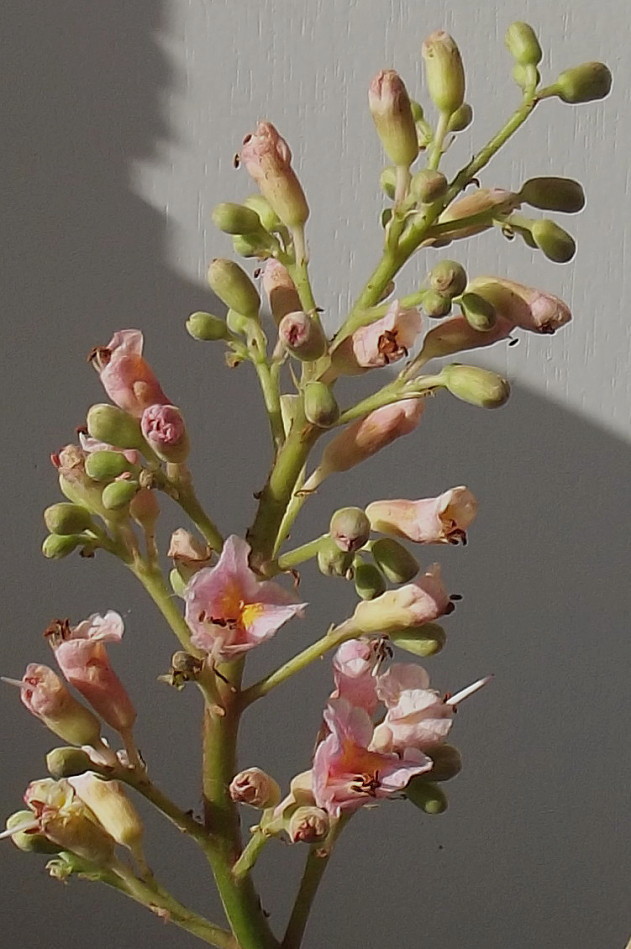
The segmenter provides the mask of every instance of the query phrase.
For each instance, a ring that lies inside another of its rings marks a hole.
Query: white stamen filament
[[[493,679],[493,675],[489,675],[478,680],[472,684],[464,688],[445,701],[447,705],[454,707],[466,698],[473,694],[488,684]]]
[[[11,685],[15,686],[21,689],[23,689],[29,686],[29,684],[24,682],[24,681],[11,678],[3,676],[0,676],[0,681],[4,682]]]
[[[4,839],[25,831],[37,829],[39,826],[39,822],[35,819],[26,821],[0,833],[0,839]]]

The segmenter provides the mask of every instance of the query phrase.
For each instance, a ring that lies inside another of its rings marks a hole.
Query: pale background
[[[553,339],[524,337],[517,347],[496,349],[478,360],[509,374],[515,385],[510,405],[495,414],[439,398],[417,433],[345,480],[333,481],[307,510],[296,540],[322,530],[334,506],[396,495],[419,498],[465,482],[481,497],[481,513],[467,549],[439,551],[451,588],[463,594],[444,654],[428,663],[438,688],[453,690],[490,671],[494,685],[462,709],[452,733],[465,755],[465,772],[449,786],[450,810],[432,819],[398,803],[363,813],[351,824],[328,873],[304,946],[356,949],[622,949],[631,933],[629,831],[629,473],[629,290],[625,251],[629,141],[629,14],[626,0],[489,2],[210,0],[110,0],[104,2],[4,0],[3,25],[6,106],[3,173],[5,247],[2,453],[4,614],[0,672],[19,677],[27,661],[50,661],[40,633],[53,617],[117,608],[127,616],[127,638],[111,655],[140,706],[139,739],[153,773],[184,807],[198,806],[198,699],[192,690],[179,694],[155,682],[175,645],[157,614],[119,565],[103,558],[46,563],[37,551],[43,535],[40,509],[59,498],[47,454],[68,441],[101,390],[83,357],[116,329],[136,325],[146,332],[148,357],[190,423],[201,493],[224,530],[244,531],[267,458],[267,438],[249,370],[224,371],[220,349],[193,343],[182,324],[190,311],[214,306],[202,279],[208,258],[230,253],[230,241],[210,227],[212,205],[248,194],[246,174],[232,170],[232,154],[259,117],[272,118],[290,142],[313,209],[309,233],[317,298],[332,322],[368,272],[379,248],[377,175],[383,161],[365,104],[370,77],[385,65],[399,68],[412,91],[420,91],[420,40],[437,27],[452,31],[463,51],[476,121],[445,164],[452,171],[500,125],[518,101],[502,36],[511,20],[526,19],[541,33],[546,78],[583,60],[603,59],[615,73],[615,89],[607,102],[578,107],[546,103],[482,178],[485,184],[516,188],[526,175],[563,174],[584,180],[589,200],[584,214],[566,221],[580,243],[575,263],[561,268],[492,232],[463,247],[460,257],[474,273],[507,273],[569,299],[576,320]],[[3,947],[188,947],[196,941],[118,896],[76,880],[64,888],[46,877],[41,859],[21,854],[5,842],[2,854]],[[328,662],[286,686],[246,720],[243,765],[263,765],[283,781],[305,766],[330,682]],[[44,774],[42,755],[55,743],[8,689],[0,693],[3,720],[1,817],[18,808],[26,782]],[[152,822],[149,860],[180,897],[203,912],[215,906],[202,861],[192,847]],[[306,622],[295,624],[256,657],[260,672],[346,614],[352,597],[343,582],[304,583],[314,602]],[[276,921],[286,912],[302,852],[274,843],[263,861],[263,900]],[[424,275],[427,264],[419,260],[400,283],[405,293]]]

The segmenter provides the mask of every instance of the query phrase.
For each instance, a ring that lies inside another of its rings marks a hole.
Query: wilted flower
[[[477,502],[470,490],[462,485],[441,493],[438,497],[413,501],[400,499],[371,502],[366,509],[366,514],[370,520],[372,529],[381,533],[394,535],[418,543],[448,543],[455,544],[466,541],[466,530],[476,516]]]
[[[106,347],[97,347],[89,357],[99,374],[103,385],[108,395],[117,406],[132,415],[139,418],[147,407],[156,404],[168,404],[170,401],[163,392],[157,379],[149,365],[142,356],[143,342],[143,335],[139,330],[129,329],[116,332]]]
[[[404,357],[413,346],[422,328],[422,319],[417,308],[404,308],[396,299],[389,307],[387,313],[381,318],[358,329],[335,350],[333,361],[334,369],[347,375],[364,371],[365,369],[383,367]]]

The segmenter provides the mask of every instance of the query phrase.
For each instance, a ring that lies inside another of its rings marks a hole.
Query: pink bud
[[[115,405],[132,415],[139,418],[147,407],[158,403],[165,404],[169,402],[151,368],[142,356],[143,336],[140,330],[129,330],[117,331],[106,347],[97,347],[90,356],[90,360],[99,374],[105,390]]]
[[[441,231],[440,240],[450,240],[468,237],[483,231],[491,227],[493,217],[502,214],[507,214],[520,206],[519,196],[509,191],[497,188],[493,189],[485,189],[481,188],[453,202],[442,214],[439,219],[439,223],[454,222],[454,228]],[[483,223],[466,225],[459,227],[458,222],[466,218],[480,214],[488,214],[488,222]]]
[[[189,452],[189,444],[184,420],[179,409],[175,406],[162,404],[154,404],[144,409],[141,419],[141,429],[146,440],[159,457],[167,462],[180,463],[184,462]]]
[[[417,543],[466,543],[466,529],[474,519],[477,511],[477,501],[471,492],[464,486],[458,486],[447,491],[435,498],[412,501],[402,499],[378,501],[369,504],[366,510],[372,529],[378,532],[404,538]]]
[[[342,644],[337,650],[333,658],[334,680],[336,688],[331,697],[346,699],[351,705],[365,709],[371,715],[378,705],[375,672],[378,667],[380,657],[375,642],[368,639],[352,639]]]
[[[494,327],[487,331],[475,330],[464,317],[455,317],[443,321],[428,332],[424,338],[420,354],[425,363],[433,358],[438,358],[473,349],[488,346],[498,341],[508,338],[514,328],[514,324],[498,313]]]
[[[274,258],[270,258],[265,264],[262,275],[263,287],[268,299],[273,318],[277,324],[286,314],[302,310],[298,293],[294,283],[286,268]]]
[[[240,155],[240,159],[266,199],[283,224],[291,228],[303,226],[309,215],[309,210],[303,190],[297,177],[291,166],[292,155],[288,145],[271,123],[263,121],[258,123],[256,130],[245,137]]]
[[[281,798],[280,787],[270,775],[258,768],[252,767],[238,773],[233,779],[229,788],[230,795],[233,801],[264,809],[277,806]]]
[[[474,279],[467,287],[467,291],[477,293],[493,305],[499,315],[515,325],[532,332],[544,334],[551,334],[571,320],[571,313],[566,303],[555,295],[503,278],[482,276]]]

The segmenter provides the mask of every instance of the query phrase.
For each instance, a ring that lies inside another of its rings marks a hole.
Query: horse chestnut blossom
[[[344,698],[354,706],[363,708],[370,714],[374,713],[379,701],[376,685],[375,673],[380,661],[380,657],[376,641],[368,639],[351,639],[341,645],[337,650],[333,658],[333,668],[335,689],[330,698]]]
[[[146,440],[159,457],[168,462],[181,463],[185,461],[189,452],[189,444],[183,416],[179,409],[175,406],[162,404],[156,404],[148,407],[143,411],[141,419],[141,430]]]
[[[239,158],[282,223],[291,228],[303,226],[309,215],[309,208],[301,185],[291,165],[292,155],[289,146],[270,122],[263,121],[258,123],[255,131],[244,138]]]
[[[477,501],[471,491],[462,485],[441,493],[438,497],[414,501],[399,499],[373,502],[367,506],[366,513],[374,531],[403,538],[418,543],[466,543],[466,530],[474,519],[477,512]]]
[[[107,394],[115,405],[139,419],[147,407],[156,404],[169,404],[170,400],[165,395],[153,371],[142,355],[143,345],[143,334],[139,330],[129,329],[116,332],[106,347],[96,347],[90,356],[91,361],[98,373]]]
[[[242,538],[232,535],[225,542],[219,561],[214,567],[200,569],[191,579],[185,591],[186,619],[192,632],[191,639],[194,645],[206,652],[218,663],[233,659],[271,638],[284,623],[295,616],[300,616],[307,604],[298,602],[293,595],[274,582],[260,581],[248,563],[250,547]]]
[[[440,565],[432,564],[425,574],[414,581],[395,590],[390,590],[373,599],[358,603],[350,622],[359,633],[384,633],[424,625],[452,612],[454,607],[442,583]]]
[[[398,300],[394,300],[383,317],[358,329],[336,349],[333,359],[334,368],[341,373],[348,374],[359,373],[371,368],[383,367],[404,357],[414,345],[422,329],[422,319],[417,308],[403,308]]]
[[[429,675],[423,667],[412,663],[395,663],[383,674],[377,677],[376,688],[379,699],[385,704],[387,711],[384,719],[375,729],[370,748],[383,752],[402,752],[410,746],[425,751],[446,738],[452,725],[454,707],[445,701],[438,692],[429,688]]]

